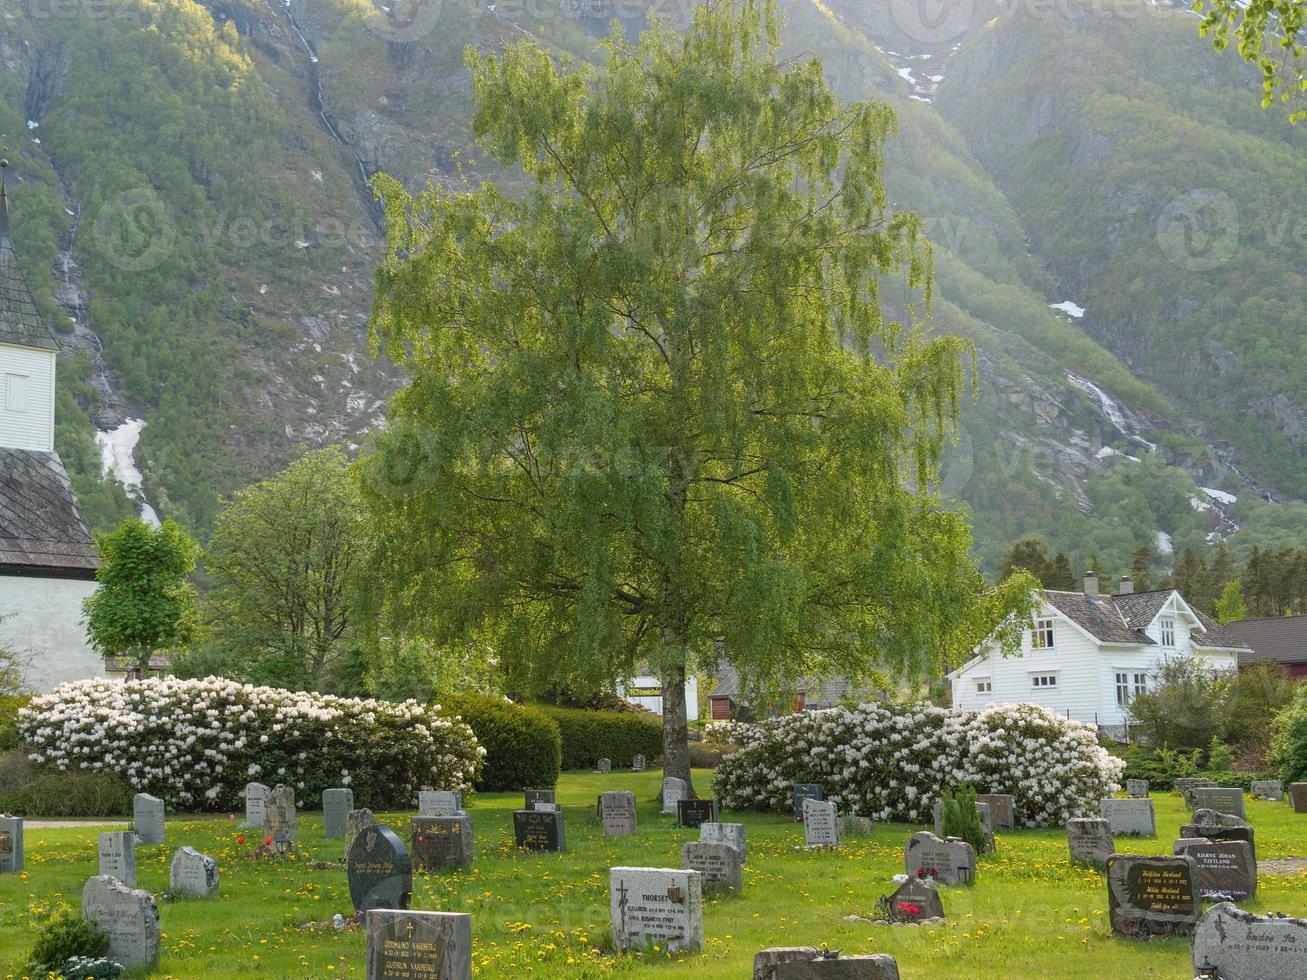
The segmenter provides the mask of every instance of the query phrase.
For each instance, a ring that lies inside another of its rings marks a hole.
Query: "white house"
[[[1178,657],[1198,658],[1218,669],[1236,669],[1240,653],[1248,654],[1246,645],[1189,604],[1173,589],[1135,593],[1130,579],[1122,579],[1118,595],[1099,594],[1097,575],[1086,574],[1083,592],[1045,591],[1032,627],[1025,632],[1020,653],[1005,657],[996,641],[986,642],[969,662],[950,673],[954,707],[976,709],[996,704],[1037,703],[1077,721],[1096,724],[1109,733],[1120,734],[1125,730],[1129,705],[1136,693],[1148,690],[1163,659]]]
[[[26,660],[25,681],[33,690],[46,691],[64,681],[104,675],[106,663],[87,646],[80,605],[96,588],[95,575],[100,563],[71,485],[54,445],[55,365],[58,346],[42,319],[19,268],[9,231],[7,193],[0,169],[0,647],[16,652]]]
[[[615,691],[618,696],[660,716],[663,712],[662,682],[660,678],[651,674],[645,673],[618,684]],[[685,689],[687,721],[697,721],[699,716],[698,695],[698,680],[691,674],[686,678]]]

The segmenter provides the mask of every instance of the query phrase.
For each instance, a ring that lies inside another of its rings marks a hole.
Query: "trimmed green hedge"
[[[562,769],[567,770],[593,770],[600,758],[609,758],[614,768],[629,768],[634,755],[643,753],[650,764],[662,753],[662,725],[660,719],[648,713],[613,712],[541,706],[541,710],[557,722],[562,738]]]
[[[504,699],[472,693],[464,693],[444,700],[443,711],[448,715],[458,714],[472,729],[477,740],[486,750],[484,765],[474,784],[477,790],[496,791],[549,787],[556,785],[562,758],[562,741],[558,724],[539,709],[510,702]]]

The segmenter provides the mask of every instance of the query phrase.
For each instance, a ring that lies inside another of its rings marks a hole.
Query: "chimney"
[[[1128,576],[1123,576],[1119,581],[1118,595],[1128,595],[1134,593],[1133,579]]]
[[[1085,573],[1084,580],[1084,594],[1088,596],[1098,596],[1098,577],[1096,572],[1090,570]]]

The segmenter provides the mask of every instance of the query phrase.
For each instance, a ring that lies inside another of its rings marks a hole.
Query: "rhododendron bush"
[[[808,712],[759,723],[748,747],[724,759],[713,779],[717,797],[725,808],[792,810],[792,783],[820,783],[839,809],[880,820],[929,821],[932,807],[944,792],[968,783],[978,791],[1013,794],[1017,823],[1027,826],[1056,826],[1075,816],[1098,812],[1098,800],[1114,791],[1126,764],[1099,746],[1094,729],[1031,704],[996,707],[980,711],[953,711],[926,705],[909,706],[869,705]]]
[[[347,698],[247,685],[215,678],[196,680],[165,678],[127,681],[100,679],[64,684],[48,694],[35,697],[18,716],[19,735],[32,747],[31,760],[47,768],[112,772],[174,806],[190,809],[227,809],[239,806],[247,782],[290,785],[301,805],[318,806],[322,789],[344,786],[353,788],[357,805],[373,808],[411,806],[420,787],[469,788],[484,752],[465,723],[440,716],[438,706]]]

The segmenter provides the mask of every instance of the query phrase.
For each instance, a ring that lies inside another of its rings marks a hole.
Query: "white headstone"
[[[130,970],[140,967],[150,967],[158,962],[160,947],[160,933],[159,914],[153,897],[144,890],[132,889],[110,876],[96,876],[87,880],[82,895],[82,915],[109,937],[107,956]]]
[[[99,872],[101,876],[110,876],[130,887],[136,887],[136,875],[135,852],[136,834],[132,831],[107,831],[98,834],[98,850]]]
[[[803,819],[805,846],[810,848],[819,847],[838,847],[840,842],[836,808],[834,803],[808,798],[803,801]]]
[[[676,777],[666,777],[663,781],[663,804],[662,813],[675,815],[678,811],[677,804],[680,800],[686,799],[688,795],[688,788],[685,781]]]
[[[702,876],[696,871],[637,867],[617,867],[610,869],[610,911],[614,944],[618,950],[642,949],[653,942],[670,952],[703,950],[703,932]]]
[[[170,890],[174,895],[179,894],[201,897],[209,897],[217,894],[219,885],[218,872],[216,862],[209,856],[199,852],[188,846],[183,846],[175,852],[170,868]]]
[[[421,790],[418,798],[419,810],[419,816],[430,817],[459,815],[462,811],[463,804],[461,792],[444,790]]]
[[[329,839],[338,839],[344,836],[349,813],[354,809],[353,792],[350,788],[331,788],[323,791],[322,798],[325,836]]]
[[[1151,837],[1156,836],[1156,828],[1154,802],[1151,798],[1138,799],[1134,798],[1105,798],[1100,801],[1100,811],[1103,818],[1107,820],[1114,835]]]
[[[746,826],[740,823],[706,822],[700,825],[700,840],[709,843],[726,843],[736,848],[740,855],[742,864],[747,864],[747,841]]]
[[[149,845],[162,844],[165,840],[164,817],[164,804],[162,800],[145,793],[135,794],[133,802],[133,828],[140,843]]]
[[[264,824],[266,801],[271,791],[269,787],[263,784],[255,782],[246,785],[245,794],[246,826],[252,828],[261,828]]]

